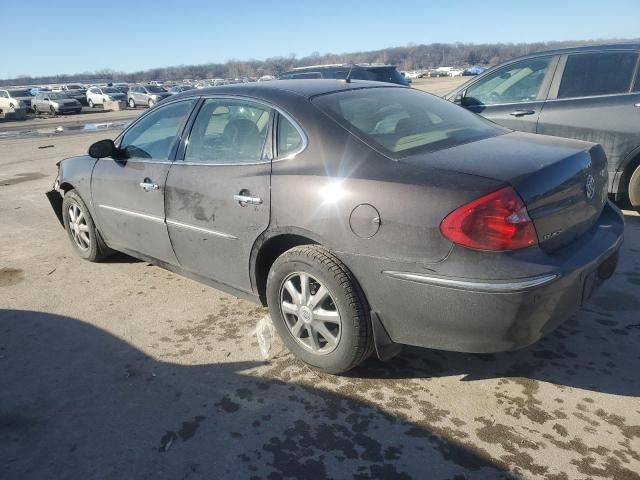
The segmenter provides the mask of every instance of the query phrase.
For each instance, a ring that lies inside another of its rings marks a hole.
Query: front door
[[[536,133],[537,122],[545,100],[557,61],[557,57],[541,57],[520,61],[506,66],[479,79],[467,89],[462,99],[462,105],[466,108],[508,128],[532,133]]]
[[[265,105],[242,99],[210,98],[204,101],[191,130],[183,160],[177,160],[171,166],[166,185],[166,220],[171,240],[179,263],[185,269],[205,277],[245,291],[250,291],[249,261],[252,248],[257,238],[268,227],[270,216],[270,176],[271,166],[268,151],[272,110]]]
[[[168,104],[144,116],[120,136],[119,146],[123,153],[123,159],[106,158],[98,160],[92,175],[92,198],[100,231],[109,245],[117,249],[130,250],[168,263],[177,264],[176,259],[171,246],[165,222],[164,199],[166,178],[185,123],[197,100],[190,99]]]

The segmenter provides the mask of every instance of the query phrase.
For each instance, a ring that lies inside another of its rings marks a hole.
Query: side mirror
[[[455,95],[455,96],[452,100],[453,103],[460,106],[464,106],[465,102],[466,92],[468,91],[464,90]]]
[[[104,139],[106,140],[101,140],[91,145],[88,152],[89,156],[96,159],[115,156],[118,150],[114,143],[112,139]]]

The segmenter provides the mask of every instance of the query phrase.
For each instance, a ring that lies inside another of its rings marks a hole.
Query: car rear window
[[[558,98],[569,98],[623,93],[629,91],[638,56],[635,52],[607,52],[603,53],[575,54],[568,57],[558,93]]]
[[[450,102],[428,94],[405,88],[388,88],[371,88],[343,91],[315,97],[312,101],[318,108],[361,139],[391,158],[400,158],[415,154],[439,150],[499,135],[508,131]]]

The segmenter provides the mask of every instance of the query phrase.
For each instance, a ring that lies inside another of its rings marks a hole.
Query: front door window
[[[540,90],[550,65],[551,57],[530,59],[510,65],[487,76],[468,88],[464,100],[464,106],[485,105],[493,105],[509,103],[521,103],[534,101],[539,99]]]

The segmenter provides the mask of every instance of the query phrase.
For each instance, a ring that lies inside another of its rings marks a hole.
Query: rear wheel
[[[52,106],[50,106],[50,112],[51,116],[55,116],[56,115],[56,111],[54,107]]]
[[[81,258],[94,262],[100,261],[110,253],[110,249],[105,245],[97,231],[95,225],[87,207],[75,190],[71,190],[65,194],[63,201],[62,208],[64,226],[74,248]]]
[[[282,340],[294,355],[311,366],[333,374],[343,373],[355,367],[367,358],[373,349],[372,329],[365,298],[355,278],[342,262],[321,246],[312,245],[292,248],[276,259],[269,273],[267,281],[267,299],[272,319]]]
[[[38,107],[35,105],[34,104],[32,108],[34,115],[38,115],[39,114]]]
[[[629,199],[632,207],[637,210],[640,210],[640,166],[638,166],[633,173],[629,182],[628,189]]]

